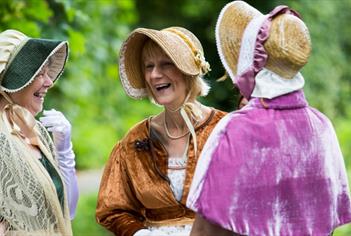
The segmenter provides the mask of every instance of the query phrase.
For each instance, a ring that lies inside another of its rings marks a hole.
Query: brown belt
[[[146,219],[145,225],[149,226],[158,226],[175,225],[179,225],[190,224],[194,221],[195,213],[191,210],[181,205],[177,206],[155,209],[144,209],[143,214]]]

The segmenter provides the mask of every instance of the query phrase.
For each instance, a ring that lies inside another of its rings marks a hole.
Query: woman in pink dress
[[[245,107],[238,111],[230,113],[218,123],[205,145],[197,166],[186,205],[198,213],[194,224],[191,235],[229,235],[236,234],[253,236],[278,235],[331,235],[335,228],[351,221],[351,213],[349,189],[343,158],[333,126],[329,119],[319,111],[309,106],[303,93],[304,79],[299,71],[307,62],[311,49],[311,44],[308,29],[296,12],[285,6],[279,6],[265,16],[243,1],[235,1],[226,5],[221,12],[216,27],[216,41],[221,60],[227,72],[234,83],[249,102]]]

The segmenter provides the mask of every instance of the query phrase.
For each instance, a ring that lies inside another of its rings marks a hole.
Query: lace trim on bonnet
[[[132,97],[137,99],[141,99],[147,96],[147,90],[143,88],[141,89],[139,89],[133,88],[129,82],[125,67],[125,52],[127,49],[127,47],[128,41],[126,41],[121,48],[120,53],[121,57],[120,58],[120,67],[119,71],[120,75],[121,78],[125,78],[122,80],[122,85],[124,88],[127,94]],[[135,36],[133,35],[132,35],[131,38]]]

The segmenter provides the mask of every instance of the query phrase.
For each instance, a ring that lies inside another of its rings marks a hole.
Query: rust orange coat
[[[190,209],[187,209],[185,205],[198,157],[210,133],[217,123],[226,113],[218,110],[212,109],[210,116],[201,124],[195,128],[197,139],[198,152],[195,157],[193,141],[191,138],[188,150],[188,158],[182,199],[179,203],[175,198],[171,189],[167,175],[168,163],[168,154],[164,147],[152,133],[150,129],[150,119],[147,119],[134,126],[122,140],[116,144],[107,163],[102,178],[98,198],[96,214],[97,222],[112,232],[116,235],[127,236],[133,235],[136,231],[149,226],[176,225],[193,222],[194,214]]]

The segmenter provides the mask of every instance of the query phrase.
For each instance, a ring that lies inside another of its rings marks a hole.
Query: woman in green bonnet
[[[0,34],[0,171],[0,235],[33,235],[37,236],[46,235],[72,235],[70,220],[74,217],[78,196],[77,181],[75,171],[75,157],[71,142],[71,125],[61,112],[54,110],[44,111],[39,123],[34,117],[42,111],[44,99],[48,91],[63,72],[68,53],[68,43],[64,41],[57,41],[42,39],[33,39],[16,30],[6,30]],[[53,141],[48,132],[52,132]]]

